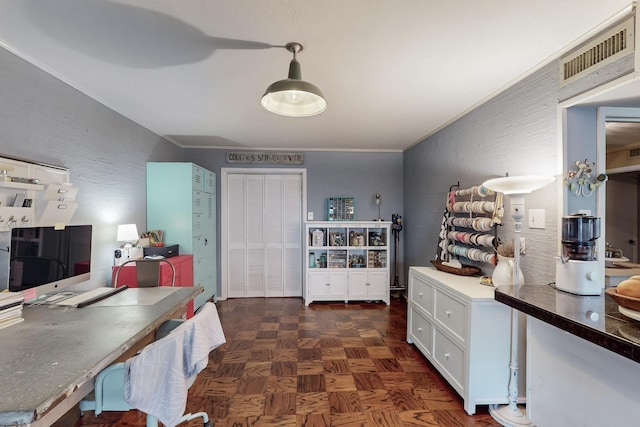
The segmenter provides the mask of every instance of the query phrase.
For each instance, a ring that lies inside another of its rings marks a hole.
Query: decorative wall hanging
[[[593,194],[594,190],[603,185],[607,181],[608,177],[605,173],[598,174],[595,170],[595,162],[591,162],[586,159],[584,161],[580,160],[575,162],[577,169],[569,171],[564,181],[569,190],[577,196],[585,196],[587,197]]]

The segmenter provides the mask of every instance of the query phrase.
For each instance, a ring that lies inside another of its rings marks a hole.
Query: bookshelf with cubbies
[[[314,301],[338,301],[343,300],[346,304],[350,301],[381,301],[390,304],[389,275],[389,256],[390,222],[380,221],[350,221],[346,222],[330,221],[305,222],[306,235],[305,246],[305,304],[308,305]]]

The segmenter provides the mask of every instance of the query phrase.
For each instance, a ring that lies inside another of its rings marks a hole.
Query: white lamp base
[[[517,405],[500,405],[494,404],[489,406],[489,413],[497,422],[506,427],[514,427],[529,426],[533,427],[534,425],[526,416],[524,409]]]

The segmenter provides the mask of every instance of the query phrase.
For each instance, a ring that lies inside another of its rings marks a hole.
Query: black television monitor
[[[28,227],[12,228],[11,233],[9,274],[9,291],[24,291],[32,288],[36,294],[31,293],[32,297],[40,296],[90,279],[92,233],[92,225],[73,225],[72,226]]]

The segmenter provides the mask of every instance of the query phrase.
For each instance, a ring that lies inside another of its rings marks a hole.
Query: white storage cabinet
[[[475,414],[477,404],[507,404],[510,350],[510,308],[494,300],[494,288],[479,284],[479,277],[458,276],[427,267],[410,267],[408,281],[408,308],[407,341],[415,345],[459,394],[464,399],[464,408],[468,414]]]
[[[319,221],[305,223],[306,234],[305,253],[305,302],[307,306],[314,301],[375,301],[390,302],[389,275],[389,255],[390,222],[374,221]]]

